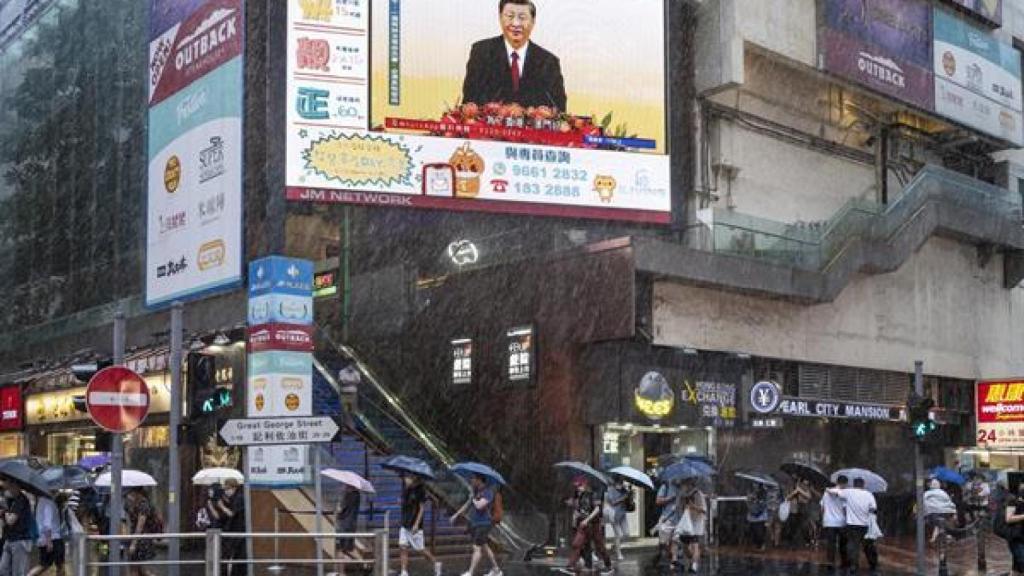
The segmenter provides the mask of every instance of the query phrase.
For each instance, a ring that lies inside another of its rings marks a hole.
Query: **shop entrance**
[[[630,466],[641,470],[656,479],[667,457],[692,455],[713,456],[713,428],[637,426],[630,424],[611,424],[599,427],[595,451],[598,455],[598,464],[605,470],[618,466]],[[636,511],[629,514],[630,536],[635,537],[648,537],[658,520],[659,512],[655,503],[655,493],[644,490],[637,490]]]

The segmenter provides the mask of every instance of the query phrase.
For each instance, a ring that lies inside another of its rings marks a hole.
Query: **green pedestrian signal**
[[[935,404],[932,399],[914,395],[912,395],[908,400],[907,406],[908,420],[911,432],[915,440],[922,442],[927,441],[935,435],[939,428],[939,424],[932,419],[931,411]]]

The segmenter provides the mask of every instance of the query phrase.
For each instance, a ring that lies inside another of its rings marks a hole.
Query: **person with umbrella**
[[[988,510],[991,493],[991,488],[983,473],[973,470],[968,473],[968,482],[964,490],[964,499],[966,511],[966,522],[973,523],[984,517]]]
[[[342,483],[342,492],[337,501],[334,512],[335,518],[335,529],[338,534],[351,534],[356,532],[358,528],[358,515],[361,504],[361,494],[359,489],[347,483]],[[338,538],[336,544],[337,548],[336,557],[339,561],[336,568],[338,576],[345,576],[345,563],[341,560],[362,560],[362,553],[354,537],[343,536]]]
[[[401,506],[401,518],[402,522],[399,534],[399,540],[401,576],[408,576],[408,562],[410,549],[420,553],[424,557],[433,565],[435,576],[440,576],[442,572],[442,565],[425,545],[423,526],[424,506],[427,497],[425,484],[420,476],[410,473],[405,473],[400,476],[402,483]]]
[[[864,478],[860,477],[855,477],[852,488],[829,488],[826,492],[839,496],[844,502],[846,521],[845,531],[847,547],[847,557],[849,565],[850,574],[858,574],[860,565],[860,557],[862,550],[867,556],[869,567],[872,573],[877,573],[878,567],[878,559],[877,550],[874,545],[874,540],[865,540],[877,510],[877,503],[872,493],[865,489],[866,485]]]
[[[794,488],[786,497],[790,507],[790,514],[786,523],[787,539],[792,546],[805,546],[811,543],[811,531],[810,524],[812,520],[810,512],[811,504],[814,497],[814,493],[808,478],[797,478]]]
[[[675,529],[681,512],[677,508],[677,502],[682,481],[673,479],[663,479],[655,498],[655,504],[662,509],[656,528],[659,539],[658,553],[654,561],[655,565],[660,564],[662,558],[667,555],[671,562],[676,562],[676,552],[673,540]]]
[[[602,505],[602,497],[592,489],[590,480],[584,475],[579,475],[573,481],[574,495],[565,502],[572,510],[572,520],[574,532],[572,543],[572,551],[569,557],[568,565],[564,572],[574,574],[578,563],[585,550],[593,549],[603,562],[605,567],[602,573],[610,573],[614,569],[604,541],[603,527],[601,523]],[[584,556],[584,562],[589,566],[590,558]]]
[[[763,552],[766,548],[767,534],[766,527],[769,515],[768,508],[768,490],[765,484],[754,482],[752,490],[747,495],[747,520],[751,541],[758,550]]]
[[[701,554],[701,541],[706,535],[708,506],[705,494],[699,489],[697,479],[692,477],[684,480],[677,505],[680,515],[674,535],[683,545],[688,565],[688,571],[692,573],[698,573]]]
[[[616,555],[619,562],[624,559],[622,551],[622,539],[628,532],[627,512],[635,510],[635,496],[632,489],[621,475],[613,475],[611,484],[605,493],[606,519],[613,530]]]
[[[846,523],[846,516],[845,505],[840,495],[830,491],[826,491],[821,500],[823,533],[826,549],[826,559],[830,569],[835,569],[836,565],[837,549],[839,560],[838,570],[845,572],[849,566],[847,554],[845,533]],[[847,489],[849,480],[845,475],[839,475],[832,486],[840,491]]]
[[[162,523],[157,512],[152,506],[143,488],[139,487],[131,487],[125,494],[125,511],[127,515],[129,534],[138,536],[162,533]],[[128,549],[128,560],[132,562],[146,562],[156,557],[155,540],[151,538],[132,539]],[[141,576],[148,576],[153,573],[141,566],[133,566],[130,572]]]
[[[217,513],[219,527],[226,533],[242,533],[246,532],[244,497],[241,491],[239,482],[234,478],[227,478],[224,482],[220,497],[213,505]],[[222,547],[222,561],[244,561],[247,557],[245,538],[225,538]],[[240,564],[225,564],[222,571],[229,576],[234,576],[247,573],[247,566]]]
[[[36,497],[35,512],[35,518],[38,535],[37,544],[39,552],[39,564],[29,572],[27,576],[36,576],[53,567],[57,576],[64,576],[65,548],[62,537],[60,516],[56,502],[47,495],[40,495]]]
[[[488,486],[487,479],[480,473],[475,473],[470,476],[469,482],[472,492],[470,498],[450,519],[453,524],[461,517],[467,517],[473,549],[470,567],[462,576],[473,576],[479,566],[485,550],[492,564],[492,569],[487,576],[502,576],[502,571],[489,544],[490,533],[494,524],[494,515],[495,491]]]
[[[6,507],[3,511],[3,527],[4,541],[2,553],[0,557],[0,576],[21,576],[27,574],[29,570],[29,561],[33,547],[33,538],[32,529],[34,522],[31,505],[20,484],[9,478],[4,478],[2,482],[3,490],[6,501]]]

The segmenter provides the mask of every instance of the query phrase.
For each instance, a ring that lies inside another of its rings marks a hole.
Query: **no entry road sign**
[[[90,416],[97,425],[111,433],[128,433],[139,427],[147,416],[150,408],[150,393],[146,382],[135,372],[120,366],[114,366],[103,369],[91,378],[86,391],[86,404]]]

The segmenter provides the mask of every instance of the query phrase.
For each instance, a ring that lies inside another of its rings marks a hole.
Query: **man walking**
[[[31,555],[33,545],[31,531],[33,522],[31,505],[28,499],[17,484],[11,481],[3,482],[4,494],[7,501],[7,508],[3,511],[4,539],[3,551],[0,557],[0,576],[23,576],[29,572],[29,559]]]
[[[822,521],[828,568],[831,571],[837,570],[845,572],[849,567],[846,545],[845,529],[846,525],[846,513],[842,497],[832,492],[826,492],[821,499]],[[846,476],[840,475],[836,480],[834,487],[841,491],[847,489],[849,480]],[[837,549],[840,563],[836,564]]]
[[[659,488],[655,500],[656,505],[661,508],[661,514],[656,528],[659,539],[659,545],[658,554],[655,559],[655,565],[658,565],[666,553],[672,563],[676,562],[676,553],[673,538],[680,513],[677,508],[677,502],[679,493],[678,484],[673,481],[663,483]]]
[[[52,566],[57,576],[63,576],[64,572],[65,552],[64,543],[62,539],[60,515],[56,503],[48,497],[41,496],[36,499],[35,517],[38,533],[39,564],[29,572],[27,576],[36,576],[44,573]]]
[[[572,544],[572,551],[569,558],[568,566],[564,572],[574,574],[581,556],[589,551],[592,546],[593,550],[604,563],[605,568],[604,572],[608,573],[613,570],[611,560],[604,543],[603,527],[601,522],[602,504],[602,497],[593,491],[587,478],[581,476],[574,480],[575,491],[573,497],[569,499],[568,503],[572,508],[572,514],[574,533]],[[587,557],[585,562],[589,565],[590,561]]]
[[[401,576],[408,576],[408,560],[410,548],[421,554],[434,565],[435,576],[440,576],[442,572],[442,565],[436,558],[425,546],[422,524],[424,512],[424,503],[426,499],[426,489],[422,481],[414,475],[402,475],[403,486],[402,493],[402,524],[400,530],[399,537]]]
[[[873,495],[864,488],[865,484],[863,478],[855,478],[852,488],[841,489],[837,488],[828,489],[830,493],[840,496],[844,503],[846,514],[846,526],[845,531],[847,542],[847,558],[849,565],[849,575],[855,575],[859,573],[860,555],[863,548],[868,559],[869,567],[872,574],[877,574],[878,564],[877,551],[873,545],[869,549],[865,547],[865,537],[869,529],[873,515],[877,512],[877,504]]]
[[[617,559],[621,562],[624,558],[622,550],[622,540],[628,533],[627,513],[634,497],[632,490],[621,477],[616,477],[613,484],[609,487],[605,494],[605,502],[607,513],[607,522],[612,526]]]
[[[487,486],[486,478],[475,474],[470,480],[472,492],[470,499],[450,518],[453,525],[459,516],[466,516],[469,523],[470,533],[472,539],[473,549],[470,569],[461,576],[473,576],[479,566],[484,552],[486,552],[492,564],[492,569],[487,576],[502,576],[502,572],[498,564],[495,556],[489,545],[489,536],[493,526],[492,508],[495,501],[495,492]]]

